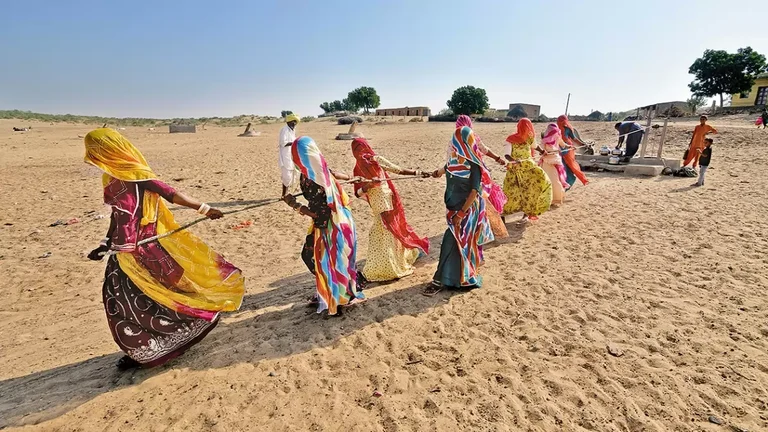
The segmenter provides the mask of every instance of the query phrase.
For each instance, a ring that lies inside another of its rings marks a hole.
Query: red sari
[[[407,248],[420,250],[426,254],[429,252],[429,240],[425,237],[419,237],[411,226],[406,221],[404,208],[396,188],[386,172],[374,158],[376,154],[364,138],[357,138],[352,143],[352,153],[357,161],[352,174],[368,179],[387,179],[387,184],[392,193],[392,210],[380,214],[382,221],[388,231]],[[363,185],[358,183],[354,187],[356,196]]]
[[[575,157],[575,149],[571,148],[569,151],[562,153],[562,157],[563,161],[568,168],[579,180],[583,185],[587,185],[589,182],[587,178],[581,170],[579,165]],[[572,140],[573,129],[566,115],[560,115],[557,120],[557,125],[561,132],[562,138],[569,146],[574,146],[573,138]]]

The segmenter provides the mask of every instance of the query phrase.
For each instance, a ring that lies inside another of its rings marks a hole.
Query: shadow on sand
[[[240,311],[228,315],[209,336],[182,356],[166,365],[153,369],[121,372],[114,366],[122,352],[105,355],[25,376],[0,381],[0,429],[15,426],[35,424],[54,419],[103,394],[139,384],[145,380],[173,369],[201,370],[223,368],[242,363],[257,363],[264,360],[286,357],[321,347],[327,347],[367,326],[399,315],[417,315],[433,307],[437,302],[463,292],[446,290],[431,298],[421,295],[423,283],[376,295],[379,288],[390,284],[377,284],[365,291],[370,301],[348,308],[339,318],[316,314],[314,307],[307,307],[307,300],[315,286],[314,276],[301,266],[303,271],[268,284],[269,290],[246,296]],[[485,246],[486,250],[506,244],[518,243],[528,225],[514,222],[506,224],[510,235]],[[439,259],[442,234],[430,238],[430,253],[416,262],[417,268],[436,263]],[[231,206],[247,205],[260,202],[232,201]]]
[[[340,317],[319,316],[313,307],[307,307],[306,301],[314,286],[314,277],[306,271],[270,284],[272,290],[247,296],[240,311],[230,315],[205,339],[182,356],[166,365],[154,369],[120,372],[114,365],[123,354],[118,352],[0,382],[0,429],[43,422],[54,419],[103,394],[138,384],[147,379],[174,369],[204,370],[222,368],[241,363],[256,363],[265,360],[285,357],[330,345],[370,325],[400,315],[417,315],[433,307],[438,299],[444,299],[458,293],[445,291],[432,299],[421,295],[423,283],[376,295],[377,287],[365,291],[370,301],[348,308]]]
[[[675,188],[677,189],[673,189],[669,192],[674,193],[684,193],[698,188],[699,187],[694,185],[690,185],[686,187]]]

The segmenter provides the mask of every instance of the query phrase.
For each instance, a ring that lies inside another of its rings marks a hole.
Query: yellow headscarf
[[[84,141],[86,151],[84,161],[93,165],[105,172],[103,180],[105,187],[111,177],[124,181],[138,181],[149,180],[157,178],[141,153],[135,146],[118,132],[108,128],[101,128],[92,131],[85,136]]]
[[[200,318],[212,320],[217,312],[237,310],[241,305],[244,292],[244,279],[240,271],[233,267],[222,266],[226,261],[197,237],[187,231],[181,231],[158,240],[161,246],[184,270],[183,276],[171,290],[159,281],[129,252],[118,253],[117,258],[121,269],[141,291],[155,301],[172,310]],[[152,180],[157,178],[140,151],[118,132],[111,129],[103,128],[89,132],[84,139],[86,149],[85,162],[104,170],[102,181],[105,187],[113,178],[130,182]],[[144,226],[150,223],[156,223],[156,234],[162,235],[180,228],[172,214],[158,194],[145,189],[140,224]]]
[[[294,121],[297,123],[301,122],[300,121],[299,117],[295,114],[288,114],[290,115],[286,116],[285,122],[288,123]]]

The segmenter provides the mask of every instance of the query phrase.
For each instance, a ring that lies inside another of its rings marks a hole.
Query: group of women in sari
[[[549,210],[552,205],[563,205],[567,191],[573,186],[577,177],[585,185],[589,183],[575,159],[576,145],[586,146],[568,121],[567,117],[563,115],[558,118],[557,124],[549,124],[541,136],[541,146],[535,145],[535,130],[531,121],[524,118],[518,122],[516,133],[508,137],[505,155],[508,161],[506,177],[504,183],[504,191],[508,199],[504,209],[505,215],[522,211],[523,215],[521,222],[536,221],[540,215]]]
[[[415,260],[429,253],[430,242],[407,223],[403,202],[389,174],[429,178],[447,177],[444,197],[446,228],[442,240],[438,266],[431,282],[425,288],[424,295],[433,295],[445,288],[470,289],[482,286],[483,245],[508,235],[502,215],[522,211],[528,221],[548,210],[553,200],[562,202],[565,189],[569,188],[567,166],[561,160],[560,151],[573,149],[563,142],[562,126],[552,125],[543,133],[542,148],[534,147],[534,127],[527,118],[520,121],[516,133],[508,137],[504,158],[492,152],[473,130],[470,117],[460,116],[451,138],[445,165],[431,173],[402,168],[376,153],[364,138],[355,139],[350,146],[356,161],[352,177],[331,170],[314,139],[303,135],[292,143],[292,160],[299,174],[299,185],[306,204],[300,204],[292,194],[285,194],[283,201],[301,215],[311,219],[300,257],[314,277],[316,288],[310,303],[333,317],[343,308],[366,300],[363,290],[368,282],[387,282],[413,274]],[[211,219],[221,218],[223,213],[180,192],[159,181],[139,150],[117,131],[105,128],[94,130],[85,136],[86,162],[103,170],[104,202],[113,208],[108,235],[88,257],[96,261],[108,257],[103,288],[103,301],[113,338],[126,355],[117,363],[119,368],[154,367],[170,361],[204,338],[218,323],[220,313],[239,309],[245,290],[242,272],[185,229],[181,231],[164,201],[190,208]],[[348,196],[339,180],[354,183],[354,195],[368,203],[373,217],[365,265],[358,269],[356,230]],[[485,156],[508,168],[503,188],[494,183]],[[533,159],[537,149],[541,155],[538,165]],[[578,177],[582,172],[569,168]]]
[[[132,143],[115,130],[102,127],[85,136],[85,161],[101,170],[104,200],[113,209],[106,238],[87,257],[93,260],[108,259],[102,291],[107,320],[114,340],[124,353],[117,366],[122,369],[159,366],[177,357],[204,338],[219,322],[220,313],[239,310],[245,290],[242,272],[186,230],[180,230],[165,201],[190,208],[211,219],[224,217],[221,211],[186,195],[159,181],[142,154]],[[364,138],[352,142],[352,151],[357,161],[355,168],[355,195],[369,203],[374,216],[367,262],[361,271],[357,267],[357,239],[349,198],[338,180],[350,180],[349,176],[332,172],[313,138],[304,136],[294,140],[291,150],[293,163],[300,174],[299,185],[307,204],[302,206],[291,194],[282,199],[300,214],[311,218],[301,257],[315,278],[316,289],[311,301],[319,312],[337,315],[341,307],[350,306],[365,300],[363,289],[367,281],[387,281],[407,276],[414,271],[413,263],[429,251],[429,239],[417,235],[406,221],[402,201],[388,173],[422,175],[416,171],[404,169],[375,154]]]
[[[535,146],[535,128],[529,119],[520,120],[515,134],[509,136],[503,159],[491,151],[473,130],[471,118],[462,114],[458,119],[448,152],[448,160],[445,166],[434,173],[435,178],[446,174],[445,206],[448,228],[443,237],[439,264],[433,280],[425,290],[426,294],[436,293],[445,288],[477,288],[483,284],[478,269],[484,262],[482,245],[509,236],[502,215],[523,212],[522,222],[534,221],[554,204],[563,204],[566,192],[578,177],[584,185],[588,183],[575,160],[575,142],[584,145],[564,115],[560,117],[557,124],[550,124],[542,135],[542,146]],[[507,168],[503,189],[493,182],[490,171],[483,161],[485,155]]]

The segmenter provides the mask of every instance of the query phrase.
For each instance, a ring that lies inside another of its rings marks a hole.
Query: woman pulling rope
[[[159,181],[138,149],[119,133],[111,129],[102,128],[90,132],[85,138],[85,162],[94,165],[103,171],[104,202],[112,207],[111,223],[107,235],[98,248],[89,254],[89,259],[100,260],[106,252],[114,252],[108,259],[103,286],[103,300],[109,326],[115,341],[126,354],[118,363],[118,368],[151,367],[161,365],[178,356],[205,337],[219,322],[219,312],[239,310],[244,293],[244,279],[239,269],[228,262],[198,238],[187,231],[180,231],[164,200],[193,209],[210,219],[219,219],[224,215],[221,211],[191,198]],[[154,237],[158,241],[141,242]],[[175,236],[164,236],[176,230]]]

